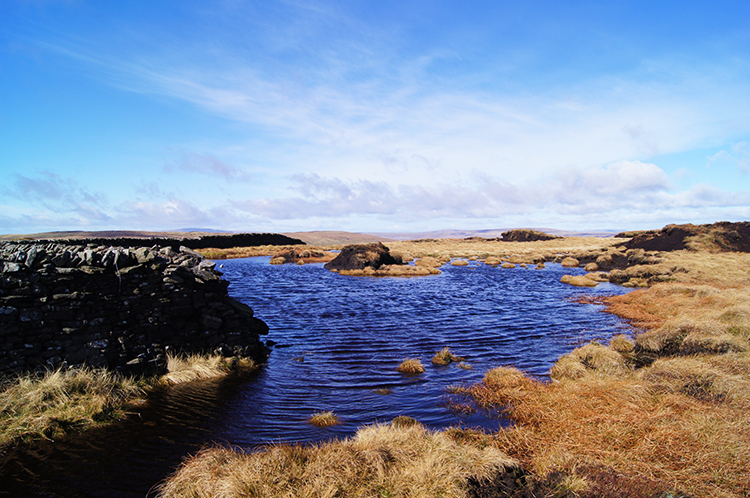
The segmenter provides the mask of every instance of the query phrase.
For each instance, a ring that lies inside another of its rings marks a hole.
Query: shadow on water
[[[154,486],[172,472],[187,455],[195,453],[209,441],[222,442],[212,436],[216,423],[224,417],[227,404],[243,384],[252,381],[256,374],[196,382],[157,389],[151,393],[146,404],[133,410],[126,419],[108,426],[92,429],[80,434],[72,433],[57,441],[40,441],[21,445],[0,457],[0,496],[77,497],[146,497]]]
[[[271,330],[268,338],[278,344],[266,365],[250,378],[203,381],[160,390],[132,416],[120,423],[57,441],[35,443],[12,451],[0,468],[0,493],[13,496],[143,497],[178,466],[184,458],[207,444],[225,444],[248,449],[276,442],[313,442],[352,435],[362,425],[389,421],[399,415],[409,415],[434,430],[457,424],[496,430],[503,421],[480,411],[466,413],[452,409],[448,387],[479,382],[488,369],[511,364],[543,380],[555,360],[581,343],[596,339],[605,341],[628,328],[617,318],[601,312],[602,306],[576,304],[571,299],[584,294],[620,294],[627,290],[606,283],[594,289],[579,289],[558,282],[564,273],[584,273],[549,263],[545,270],[520,269],[504,270],[474,263],[466,267],[444,267],[441,275],[407,279],[351,278],[326,271],[319,264],[270,266],[266,257],[223,261],[230,294],[253,308],[257,316],[267,322]],[[431,366],[431,356],[446,345],[466,360],[464,365]],[[343,423],[323,430],[307,423],[314,411],[334,411]],[[405,357],[419,358],[426,367],[426,373],[412,377],[399,374],[395,368]]]

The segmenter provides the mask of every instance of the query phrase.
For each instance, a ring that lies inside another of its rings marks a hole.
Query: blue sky
[[[658,228],[666,224],[750,220],[750,3],[742,1],[509,2],[501,1],[181,1],[5,0],[0,4],[0,234],[56,230],[211,228],[256,231],[337,230],[388,232],[456,228],[545,227],[574,230]]]

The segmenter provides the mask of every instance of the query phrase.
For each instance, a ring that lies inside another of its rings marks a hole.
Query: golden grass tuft
[[[432,364],[438,366],[444,366],[448,365],[453,362],[460,362],[465,358],[458,357],[452,353],[449,347],[445,347],[439,351],[435,353],[431,360]]]
[[[460,259],[458,260],[453,260],[451,263],[452,266],[468,266],[469,264],[469,262],[465,260]]]
[[[203,355],[199,354],[187,355],[173,355],[169,354],[167,368],[168,372],[159,380],[163,383],[169,385],[224,376],[233,371],[250,371],[256,369],[257,365],[251,359],[239,358],[227,358],[217,355]]]
[[[487,265],[492,266],[496,266],[502,264],[502,259],[498,257],[494,256],[489,256],[485,258],[484,263]]]
[[[571,353],[560,358],[551,368],[550,375],[553,379],[559,380],[566,379],[577,379],[589,374],[595,374],[607,376],[622,375],[630,370],[623,355],[617,351],[596,343],[591,343],[575,349]]]
[[[566,267],[576,267],[580,266],[580,263],[578,259],[571,257],[566,257],[561,261],[561,266]]]
[[[75,368],[49,371],[41,375],[28,375],[5,379],[0,394],[0,447],[17,441],[44,438],[54,439],[72,429],[81,429],[99,425],[124,416],[124,406],[127,402],[143,397],[144,391],[136,381],[102,369]]]
[[[439,268],[441,266],[446,262],[436,257],[424,256],[426,257],[422,257],[415,262],[415,265],[418,267]]]
[[[599,284],[597,281],[587,275],[580,275],[576,276],[568,275],[563,275],[560,280],[562,284],[563,283],[575,286],[584,287],[594,287]]]
[[[619,334],[611,338],[609,346],[612,350],[616,351],[622,354],[628,354],[633,352],[635,345],[625,334]]]
[[[340,419],[334,412],[330,411],[326,411],[324,412],[317,412],[312,415],[309,420],[309,423],[314,426],[324,428],[340,424]]]
[[[425,368],[421,362],[418,358],[414,358],[410,359],[406,359],[397,367],[397,371],[404,374],[411,375],[416,375],[421,374],[425,372]]]
[[[446,497],[481,496],[482,486],[488,486],[505,480],[512,484],[518,471],[517,463],[495,448],[458,443],[444,433],[430,431],[417,423],[409,425],[391,424],[361,428],[354,437],[312,446],[290,445],[272,446],[258,453],[245,453],[226,448],[206,448],[184,463],[179,470],[160,487],[159,496],[163,498],[232,496],[315,497],[393,497],[400,496],[423,497]]]

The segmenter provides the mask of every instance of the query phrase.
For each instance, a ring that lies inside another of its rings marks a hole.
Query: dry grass
[[[224,376],[234,371],[252,371],[258,367],[251,359],[239,358],[227,358],[216,355],[209,355],[193,354],[191,355],[168,355],[167,374],[160,379],[161,384],[176,384],[198,380],[214,378]]]
[[[77,368],[68,370],[58,369],[38,376],[30,375],[6,379],[0,393],[0,447],[17,441],[44,438],[54,439],[73,429],[81,430],[123,417],[125,403],[145,395],[141,385],[132,380],[102,369]]]
[[[207,259],[216,260],[243,258],[262,256],[272,256],[285,249],[294,249],[300,252],[308,251],[311,252],[326,252],[325,258],[304,258],[307,260],[315,260],[316,262],[329,261],[335,257],[335,254],[326,253],[331,249],[340,249],[341,246],[327,246],[323,247],[304,245],[291,245],[287,246],[263,245],[264,246],[239,247],[223,249],[215,248],[210,248],[196,249],[196,251],[204,255]]]
[[[589,274],[585,275],[580,275],[576,276],[566,275],[562,276],[560,282],[575,286],[584,287],[595,287],[599,282],[593,278],[589,277]]]
[[[323,428],[332,426],[340,423],[340,419],[334,412],[330,411],[323,412],[317,412],[312,415],[309,420],[309,423],[314,426]]]
[[[364,269],[346,270],[338,270],[339,275],[374,277],[410,277],[436,275],[442,272],[436,268],[425,266],[393,265],[384,265],[376,270],[371,267],[365,267]]]
[[[404,374],[411,375],[416,375],[421,374],[425,372],[425,368],[421,362],[418,358],[414,358],[410,359],[406,359],[397,367],[397,371]]]
[[[438,366],[443,366],[448,365],[453,362],[460,362],[464,360],[464,358],[454,355],[451,351],[449,347],[446,347],[436,353],[431,360],[432,364]]]
[[[518,465],[500,451],[491,447],[479,448],[475,445],[458,443],[446,434],[431,432],[418,423],[398,424],[372,426],[360,429],[354,437],[313,446],[272,446],[261,452],[248,454],[225,448],[209,448],[192,457],[161,488],[160,497],[228,497],[232,496],[265,497],[443,497],[496,496],[476,493],[486,487],[492,490],[515,487]]]
[[[608,347],[592,342],[561,358],[551,370],[552,384],[537,383],[513,368],[490,370],[482,383],[467,390],[481,404],[502,409],[514,423],[512,428],[491,435],[490,442],[520,461],[541,482],[558,475],[576,479],[579,486],[576,496],[634,496],[651,497],[677,490],[696,496],[745,497],[750,495],[750,399],[750,271],[750,254],[676,252],[662,255],[665,263],[681,270],[673,273],[673,280],[606,300],[610,310],[625,317],[643,330],[634,343],[625,336],[613,337]]]
[[[391,250],[409,254],[417,258],[424,258],[429,257],[447,262],[457,258],[468,259],[473,257],[486,262],[487,258],[493,258],[487,264],[501,264],[497,260],[510,262],[518,264],[524,263],[528,264],[537,263],[543,260],[554,261],[562,254],[579,254],[593,251],[598,253],[621,244],[624,239],[604,238],[565,237],[547,241],[521,242],[506,242],[493,240],[435,239],[420,241],[394,241],[385,243]]]
[[[154,385],[167,385],[222,376],[235,371],[248,371],[257,367],[251,360],[237,359],[226,359],[218,356],[192,355],[168,358],[168,373],[159,379],[149,379],[135,380],[104,369],[80,368],[60,369],[36,375],[32,374],[3,379],[0,395],[0,447],[19,441],[43,438],[54,439],[71,430],[83,430],[89,427],[105,424],[125,416],[127,404],[143,398]]]

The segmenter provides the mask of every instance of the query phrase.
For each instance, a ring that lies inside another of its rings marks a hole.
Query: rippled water
[[[267,257],[223,261],[223,269],[231,295],[251,306],[271,329],[268,339],[278,342],[267,364],[251,379],[195,383],[157,394],[140,415],[120,424],[56,444],[40,443],[0,469],[0,490],[21,496],[143,496],[180,463],[181,458],[211,441],[249,448],[269,442],[312,441],[350,435],[361,425],[408,415],[435,429],[456,424],[497,428],[501,422],[482,413],[462,418],[446,407],[446,386],[479,381],[488,369],[511,364],[541,378],[546,376],[552,363],[580,343],[594,339],[605,340],[626,328],[618,318],[601,312],[600,306],[577,304],[572,299],[579,295],[624,293],[621,287],[603,283],[594,289],[580,289],[559,283],[561,275],[572,271],[550,263],[545,270],[491,268],[476,262],[467,267],[444,266],[442,275],[414,278],[369,278],[341,276],[323,269],[321,264],[270,266]],[[429,364],[433,353],[447,345],[474,368],[461,369],[455,364],[439,368]],[[343,424],[323,430],[306,423],[314,412],[332,410],[340,416]],[[427,370],[416,378],[400,374],[395,369],[405,357],[420,358]]]

